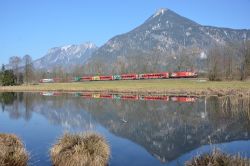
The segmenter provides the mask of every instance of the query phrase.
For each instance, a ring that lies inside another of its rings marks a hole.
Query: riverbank
[[[218,96],[233,95],[237,95],[241,96],[250,95],[250,81],[221,81],[215,82],[203,80],[195,79],[177,79],[173,80],[132,80],[110,81],[96,81],[88,82],[66,83],[45,83],[36,85],[32,85],[10,86],[0,87],[0,92],[27,92],[25,91],[34,92],[49,91],[72,92],[97,92],[120,93],[125,93],[148,94],[159,94],[178,95],[182,95],[191,96],[189,95],[197,96],[214,95]]]

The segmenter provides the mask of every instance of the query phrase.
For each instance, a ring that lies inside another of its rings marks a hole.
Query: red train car
[[[86,81],[90,81],[92,78],[92,76],[84,76],[80,78],[82,79],[80,80]]]
[[[169,78],[169,73],[167,72],[163,72],[165,73],[152,73],[140,74],[139,77],[141,79],[158,79],[163,78],[161,79],[165,78]]]
[[[178,102],[195,102],[197,98],[195,97],[180,96],[174,96],[170,97],[171,99],[171,101]]]
[[[138,75],[136,74],[122,74],[121,77],[122,80],[133,80],[138,79]]]
[[[194,78],[198,76],[196,72],[174,72],[170,74],[170,77],[173,78]]]
[[[100,98],[112,99],[113,97],[113,95],[111,94],[100,94]]]
[[[122,94],[121,99],[128,100],[138,100],[139,98],[139,96],[137,95],[123,95]]]
[[[113,77],[111,76],[100,76],[100,80],[113,80]]]
[[[145,96],[141,97],[141,100],[160,100],[169,101],[169,96]]]
[[[81,97],[84,98],[92,98],[92,93],[84,93],[80,94]]]

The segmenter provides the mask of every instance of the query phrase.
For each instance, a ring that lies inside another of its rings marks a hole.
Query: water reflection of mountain
[[[97,121],[117,135],[127,138],[145,147],[149,152],[163,161],[171,160],[186,152],[187,152],[209,142],[216,143],[225,142],[242,139],[249,139],[250,128],[249,121],[249,116],[245,116],[248,112],[241,111],[235,112],[229,110],[232,104],[227,102],[227,111],[221,107],[222,101],[212,97],[206,100],[206,111],[205,108],[205,100],[200,100],[195,103],[152,102],[138,101],[140,102],[126,101],[116,101],[104,100],[94,101],[92,100],[87,102],[93,104],[85,104],[85,110],[89,111]]]
[[[36,93],[0,93],[0,99],[2,107],[2,111],[7,111],[10,117],[14,119],[22,118],[28,121],[32,116],[33,112],[41,114],[51,123],[55,125],[60,125],[66,128],[76,128],[89,129],[91,124],[91,116],[86,112],[82,110],[81,99],[74,98],[66,96],[54,97],[49,97],[41,96]],[[8,103],[4,102],[4,98],[7,96],[9,98]]]
[[[235,140],[250,139],[250,102],[249,98],[241,99],[231,97],[218,99],[214,97],[210,97],[206,99],[200,99],[193,103],[183,103],[156,101],[131,101],[117,100],[99,99],[95,100],[91,99],[84,99],[77,97],[64,96],[52,97],[39,96],[38,94],[26,93],[13,94],[13,102],[4,103],[3,97],[1,95],[1,103],[13,118],[22,118],[29,120],[34,112],[41,114],[47,118],[51,123],[73,128],[77,127],[82,128],[88,128],[93,120],[99,123],[116,135],[126,138],[144,147],[149,152],[164,162],[172,160],[183,154],[200,146],[205,144],[227,142]]]

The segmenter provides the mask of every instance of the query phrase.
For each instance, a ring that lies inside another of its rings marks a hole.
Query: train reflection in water
[[[194,102],[198,99],[197,98],[196,96],[176,96],[170,95],[172,96],[166,95],[147,95],[129,94],[122,94],[104,93],[100,93],[82,92],[67,92],[69,93],[61,92],[41,92],[40,94],[44,96],[60,96],[64,94],[68,94],[74,96],[85,98],[102,99],[112,99],[131,100],[156,100],[165,101],[184,102]]]

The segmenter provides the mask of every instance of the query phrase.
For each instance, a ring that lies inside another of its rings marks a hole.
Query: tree
[[[2,63],[2,68],[0,74],[0,83],[2,86],[2,81],[5,69],[4,63],[3,65]]]
[[[207,63],[208,61],[208,76],[209,80],[214,81],[221,80],[221,76],[222,68],[221,70],[222,64],[221,66],[222,62],[222,52],[221,47],[217,46],[214,47],[209,51],[208,56]]]
[[[4,72],[5,70],[5,66],[6,65],[2,64],[1,72]]]
[[[17,77],[17,84],[20,84],[19,70],[21,59],[21,58],[17,56],[13,56],[9,58],[9,63],[11,66],[14,73]]]
[[[233,46],[233,44],[226,44],[228,45],[224,46],[223,53],[223,63],[224,75],[226,79],[232,79],[233,77],[233,65],[235,50]]]
[[[27,84],[31,82],[33,77],[33,68],[32,59],[30,55],[25,55],[23,58],[25,64],[24,69],[24,82]]]
[[[216,46],[211,49],[210,50],[208,56],[208,74],[209,80],[230,79],[237,79],[235,78],[242,80],[246,79],[250,74],[250,41],[243,41],[245,42],[241,42],[227,43],[226,45],[222,46]]]
[[[16,76],[14,74],[13,70],[5,70],[2,78],[2,84],[3,86],[7,86],[11,85],[11,86],[16,84]]]
[[[240,80],[242,80],[246,79],[249,74],[250,76],[250,41],[244,41],[241,44],[240,48],[239,46],[240,57],[239,55],[240,59],[240,64],[239,68],[240,74]]]

